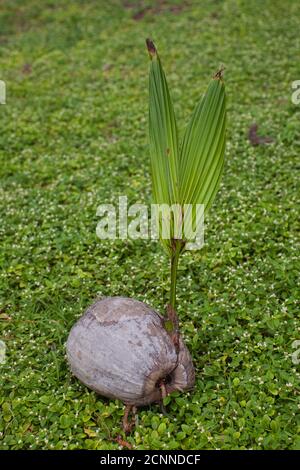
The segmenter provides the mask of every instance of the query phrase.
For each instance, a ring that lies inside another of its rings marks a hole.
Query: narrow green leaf
[[[166,79],[157,51],[152,41],[148,39],[146,42],[151,61],[150,65],[149,84],[149,135],[152,183],[154,202],[157,204],[167,204],[170,206],[178,201],[179,188],[178,179],[178,139],[176,123],[172,101],[170,96]],[[169,251],[171,250],[170,241],[173,237],[174,233],[174,221],[172,217],[171,218],[162,216],[159,222],[159,233],[161,238],[162,233],[167,233],[170,226],[170,235],[168,239],[162,239],[163,246]]]
[[[176,123],[173,106],[164,72],[156,49],[152,41],[148,39],[147,44],[148,50],[151,59],[149,81],[149,130],[151,169],[153,184],[154,199],[157,204],[165,203],[170,204],[178,202],[178,140]]]
[[[185,132],[182,146],[180,154],[180,164],[179,168],[180,178],[180,200],[181,204],[204,204],[205,214],[213,201],[219,186],[224,164],[225,138],[226,116],[226,105],[225,90],[220,71],[212,80],[205,95],[195,109],[190,122]],[[195,222],[193,215],[193,223]]]

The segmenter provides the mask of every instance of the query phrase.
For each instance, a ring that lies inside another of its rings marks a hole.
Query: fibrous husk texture
[[[144,303],[132,299],[121,297],[109,297],[95,302],[85,313],[73,327],[67,341],[67,355],[69,364],[74,375],[87,386],[103,396],[120,400],[124,403],[139,406],[161,400],[160,384],[163,383],[167,394],[173,391],[191,389],[194,384],[194,370],[190,354],[181,337],[179,339],[179,351],[177,352],[171,338],[164,327],[163,317]]]

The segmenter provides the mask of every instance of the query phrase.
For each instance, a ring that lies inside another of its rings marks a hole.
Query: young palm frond
[[[181,147],[179,147],[176,122],[172,103],[165,75],[155,46],[151,40],[147,38],[146,43],[151,61],[150,65],[149,86],[149,133],[152,185],[154,204],[174,206],[179,212],[175,210],[173,214],[162,212],[162,217],[158,219],[159,232],[160,238],[171,259],[171,276],[170,307],[175,310],[177,269],[179,256],[192,240],[192,234],[199,233],[203,219],[198,217],[194,209],[197,204],[202,204],[206,214],[214,199],[220,183],[224,162],[226,115],[226,107],[225,88],[222,76],[222,70],[216,73],[212,78],[206,92],[193,112],[191,119],[186,129]]]

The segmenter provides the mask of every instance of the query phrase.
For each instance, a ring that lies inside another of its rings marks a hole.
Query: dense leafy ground
[[[0,337],[7,346],[7,362],[0,365],[0,448],[5,449],[110,449],[117,448],[123,404],[102,399],[72,378],[65,361],[64,345],[69,329],[88,304],[99,295],[122,295],[135,297],[163,310],[168,295],[168,263],[158,243],[143,241],[102,242],[95,235],[97,206],[104,202],[116,202],[119,195],[127,194],[129,202],[149,202],[151,196],[147,134],[147,97],[148,59],[144,45],[145,36],[153,36],[163,58],[181,129],[210,77],[221,63],[225,64],[228,99],[228,140],[225,171],[221,189],[207,221],[205,249],[185,255],[181,261],[178,300],[182,329],[197,368],[196,388],[192,393],[167,398],[168,416],[163,416],[156,405],[140,410],[138,427],[127,440],[135,449],[268,449],[299,448],[299,367],[292,362],[293,342],[300,339],[297,283],[298,263],[296,193],[296,160],[299,149],[300,105],[291,104],[292,81],[300,79],[299,50],[299,25],[300,5],[298,1],[151,1],[14,1],[0,3],[0,79],[7,83],[7,105],[0,106],[1,238],[1,290]],[[252,147],[246,135],[252,123],[259,125],[259,133],[273,137],[273,144]]]

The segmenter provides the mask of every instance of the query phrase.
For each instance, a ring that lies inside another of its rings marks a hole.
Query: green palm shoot
[[[224,163],[226,116],[226,105],[225,88],[222,76],[222,70],[216,73],[212,78],[204,95],[195,108],[184,134],[181,144],[179,144],[176,122],[173,106],[163,68],[156,48],[151,39],[146,39],[150,60],[149,89],[149,135],[152,187],[154,203],[158,205],[166,205],[179,208],[174,215],[173,211],[158,217],[158,231],[163,246],[170,258],[171,270],[170,303],[171,308],[175,313],[177,271],[179,256],[188,246],[193,241],[190,237],[192,232],[184,221],[190,220],[195,233],[199,233],[203,219],[198,217],[194,209],[197,204],[201,204],[206,214],[214,199],[220,184]],[[190,217],[184,218],[184,211],[187,206],[192,207]]]

